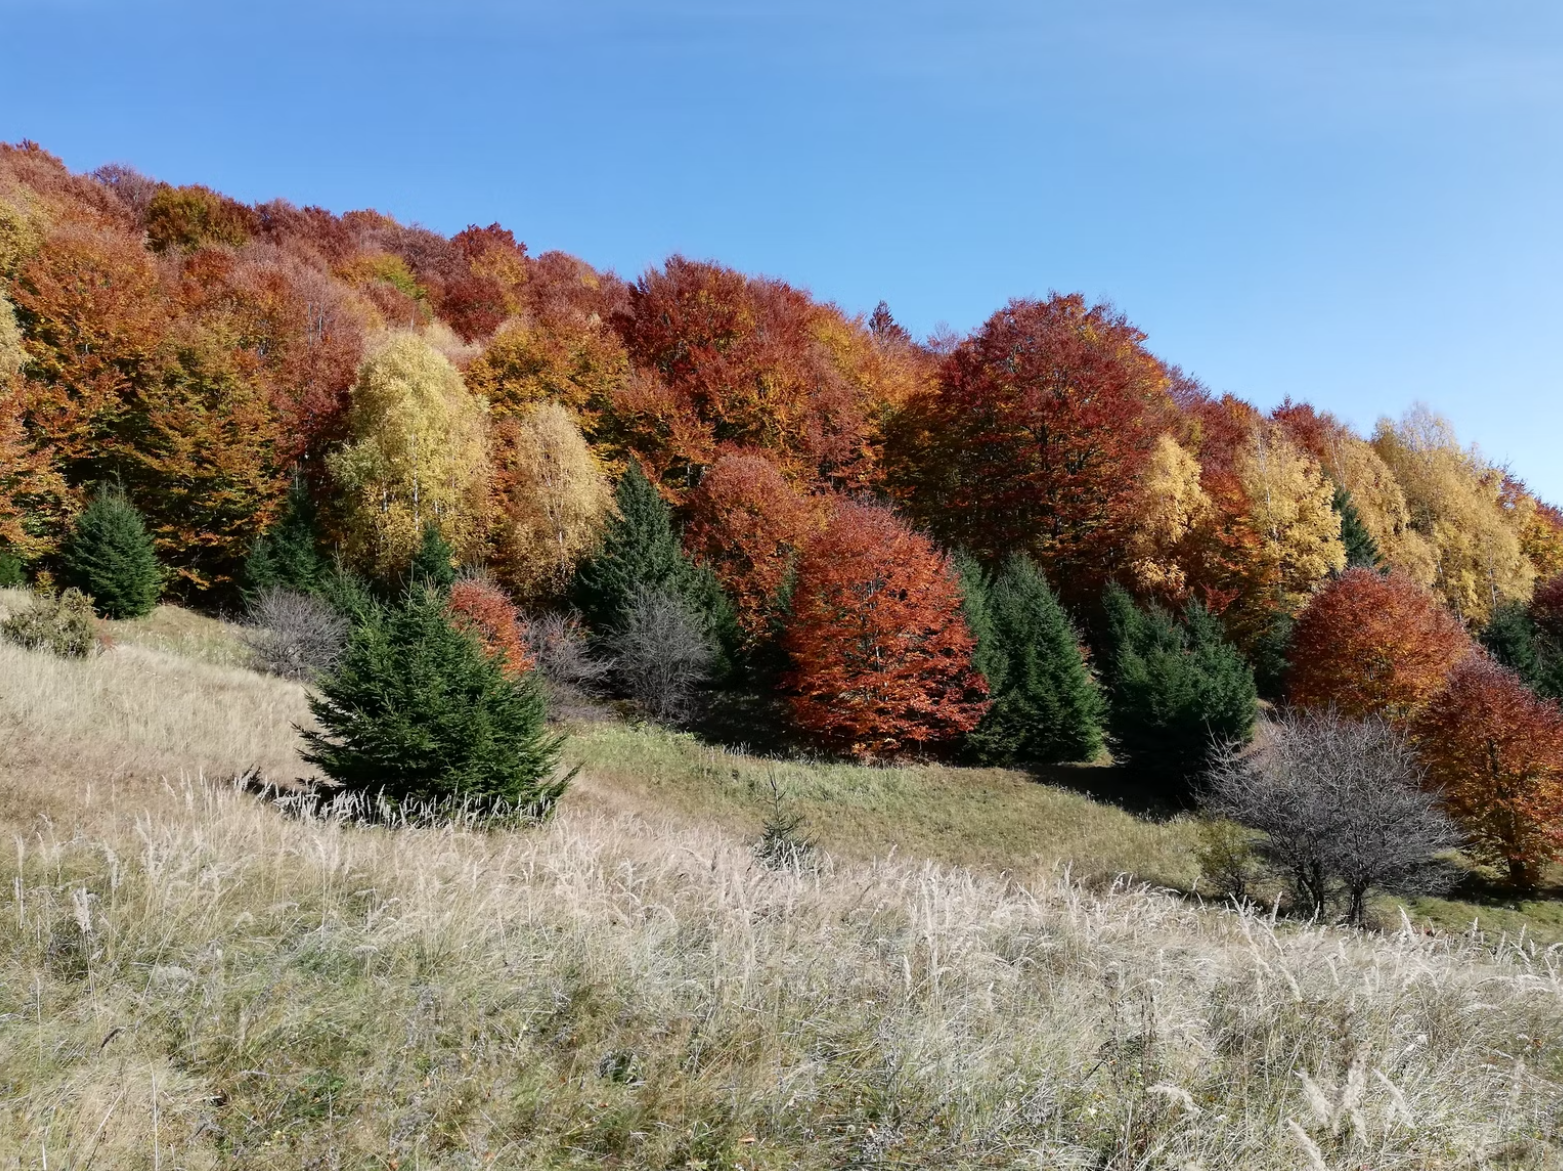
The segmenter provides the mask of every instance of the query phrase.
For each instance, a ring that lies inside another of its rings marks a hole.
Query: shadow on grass
[[[1197,805],[1187,785],[1158,773],[1125,764],[1040,764],[1023,767],[1023,771],[1037,782],[1073,791],[1100,803],[1114,806],[1135,816],[1159,822],[1193,811]]]
[[[1492,874],[1473,867],[1463,868],[1458,879],[1447,893],[1447,898],[1476,905],[1521,910],[1524,905],[1555,902],[1563,898],[1563,883],[1545,883],[1529,890],[1518,890],[1504,883]]]

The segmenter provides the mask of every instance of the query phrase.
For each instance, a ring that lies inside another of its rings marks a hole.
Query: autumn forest
[[[43,147],[0,146],[0,575],[47,590],[70,577],[61,556],[80,515],[105,492],[119,493],[142,515],[162,571],[162,597],[205,612],[240,613],[301,530],[327,572],[381,597],[404,590],[432,548],[457,577],[449,602],[517,672],[541,654],[524,629],[546,624],[588,646],[632,627],[645,640],[678,619],[702,633],[698,687],[754,721],[775,723],[791,749],[877,760],[927,756],[1006,763],[1129,760],[1177,799],[1200,773],[1213,740],[1250,736],[1261,704],[1385,720],[1405,736],[1473,851],[1517,887],[1532,888],[1563,846],[1563,515],[1419,405],[1363,434],[1302,402],[1269,410],[1209,390],[1161,354],[1123,312],[1072,293],[1009,301],[967,336],[912,337],[885,304],[856,315],[784,282],[677,255],[629,280],[557,251],[536,255],[499,223],[444,236],[379,213],[238,202],[204,186],[169,186],[121,165],[75,175]],[[682,695],[649,703],[652,717],[686,725],[713,707]],[[604,685],[667,697],[670,683]]]

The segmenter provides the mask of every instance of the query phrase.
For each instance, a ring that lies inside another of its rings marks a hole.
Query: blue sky
[[[1100,3],[575,0],[565,3],[211,3],[0,0],[5,80],[0,139],[35,138],[79,170],[118,160],[172,182],[204,182],[239,197],[377,209],[448,232],[499,219],[537,252],[556,247],[631,276],[675,250],[783,277],[856,312],[884,299],[913,331],[972,328],[1008,297],[1071,289],[1113,301],[1149,334],[1151,347],[1209,384],[1268,406],[1288,395],[1313,401],[1362,426],[1423,400],[1551,499],[1562,501],[1563,362],[1556,339],[1563,308],[1563,4],[1532,2],[1173,0]]]

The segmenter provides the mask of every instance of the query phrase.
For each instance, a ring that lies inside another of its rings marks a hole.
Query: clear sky
[[[1288,395],[1313,401],[1364,428],[1420,399],[1551,499],[1563,502],[1563,364],[1557,334],[1563,303],[1563,7],[1554,0],[1126,0],[1065,4],[1042,0],[609,0],[231,4],[180,0],[0,0],[0,139],[35,138],[79,170],[118,160],[172,182],[204,182],[247,201],[278,196],[340,210],[368,206],[447,232],[499,219],[537,252],[558,247],[630,277],[674,251],[784,278],[857,312],[883,299],[912,330],[970,329],[1011,296],[1075,290],[1113,301],[1149,334],[1152,348],[1209,384],[1268,406]]]

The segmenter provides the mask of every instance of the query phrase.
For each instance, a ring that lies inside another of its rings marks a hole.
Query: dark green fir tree
[[[61,559],[66,583],[91,596],[97,613],[107,618],[122,619],[140,617],[153,609],[162,593],[163,575],[152,540],[141,514],[118,488],[101,489],[79,516],[64,546]]]
[[[1187,605],[1181,623],[1159,607],[1140,608],[1122,588],[1113,584],[1104,598],[1108,632],[1111,729],[1115,753],[1143,772],[1163,779],[1173,790],[1169,795],[1184,798],[1206,765],[1213,745],[1250,738],[1257,714],[1257,695],[1252,668],[1226,639],[1218,619],[1196,601]]]
[[[1341,539],[1347,556],[1347,568],[1366,568],[1381,572],[1384,568],[1383,558],[1375,540],[1364,524],[1347,490],[1342,486],[1337,485],[1334,492],[1332,503],[1340,518]]]
[[[435,524],[431,522],[425,525],[420,544],[413,557],[407,573],[407,582],[410,588],[426,587],[441,593],[448,593],[457,576],[454,551]]]
[[[735,610],[712,572],[686,557],[668,505],[634,460],[616,489],[617,516],[609,523],[597,551],[579,566],[571,595],[594,631],[603,637],[620,628],[633,600],[645,589],[667,591],[679,595],[703,624],[719,655],[714,672],[717,678],[730,669],[739,634]]]
[[[255,541],[245,562],[244,583],[246,595],[252,597],[271,589],[284,589],[313,594],[320,593],[327,578],[333,571],[331,563],[321,552],[315,506],[306,488],[300,483],[295,483],[289,494],[285,509],[274,525]]]
[[[549,811],[569,781],[557,771],[563,737],[548,732],[544,698],[533,672],[511,680],[470,634],[458,631],[448,621],[444,595],[425,587],[410,589],[399,605],[374,610],[355,626],[341,664],[321,681],[310,703],[319,729],[305,731],[306,759],[349,791],[383,797],[395,807],[461,805],[480,810],[497,808],[539,816]]]
[[[1081,652],[1078,632],[1042,573],[1030,559],[1019,554],[1010,559],[993,582],[983,582],[984,597],[975,631],[978,641],[977,662],[987,664],[992,705],[982,723],[968,737],[978,758],[990,763],[1042,763],[1091,760],[1103,747],[1106,704]]]

